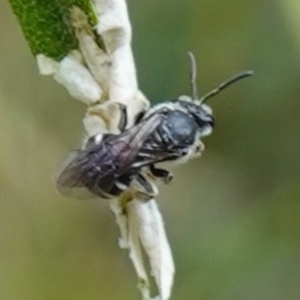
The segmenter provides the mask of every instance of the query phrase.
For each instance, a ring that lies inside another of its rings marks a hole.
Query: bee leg
[[[119,103],[120,110],[119,114],[120,113],[118,122],[117,126],[120,132],[121,132],[125,131],[127,124],[128,120],[127,119],[127,110],[125,105]]]
[[[124,192],[130,188],[131,183],[135,177],[133,174],[129,173],[127,173],[117,178],[114,183],[112,187],[109,192],[111,195],[115,196],[119,196]]]
[[[112,196],[118,196],[128,189],[128,185],[124,182],[123,182],[120,180],[116,181],[115,183],[109,192]]]
[[[135,195],[138,199],[147,201],[157,196],[158,194],[158,190],[156,186],[151,182],[148,181],[143,175],[139,174],[137,174],[137,175],[134,182],[133,187],[135,191]]]
[[[203,151],[204,151],[205,147],[202,141],[199,139],[194,145],[192,150],[195,157],[196,157],[200,156]]]
[[[163,180],[165,184],[167,184],[171,182],[173,178],[173,176],[172,172],[169,171],[164,169],[157,168],[153,165],[152,164],[149,168],[152,175],[157,178]]]

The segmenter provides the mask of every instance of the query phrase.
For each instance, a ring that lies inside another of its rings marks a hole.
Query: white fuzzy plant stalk
[[[120,103],[126,105],[128,113],[128,126],[133,125],[136,114],[150,106],[149,102],[141,92],[138,87],[136,72],[131,46],[131,26],[125,0],[64,0],[50,1],[28,0],[9,0],[14,12],[18,18],[25,36],[32,51],[35,56],[40,73],[44,75],[50,75],[67,89],[70,95],[86,104],[87,111],[83,121],[85,132],[87,138],[98,133],[119,133],[116,125],[120,112]],[[143,260],[143,251],[149,260],[150,272],[154,277],[159,293],[154,299],[166,300],[170,298],[174,272],[174,265],[170,248],[165,231],[162,217],[155,199],[146,202],[138,199],[132,191],[127,191],[120,198],[111,201],[111,209],[115,214],[121,235],[119,242],[120,248],[127,248],[136,271],[143,300],[151,299],[149,279]]]

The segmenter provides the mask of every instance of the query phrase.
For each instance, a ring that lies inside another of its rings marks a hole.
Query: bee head
[[[206,135],[210,134],[213,128],[214,124],[214,119],[212,115],[212,110],[206,103],[209,99],[220,93],[222,90],[241,79],[248,77],[253,75],[253,71],[245,71],[237,74],[227,80],[223,82],[218,86],[203,96],[199,97],[196,83],[197,75],[197,66],[195,58],[192,52],[187,52],[190,60],[190,80],[192,96],[189,101],[182,99],[181,100],[188,103],[190,113],[192,114],[200,129],[204,133],[201,135]]]
[[[191,98],[187,96],[180,96],[179,99],[175,100],[174,103],[176,103],[180,109],[186,112],[193,120],[196,124],[199,132],[201,136],[206,136],[210,134],[211,133],[215,123],[212,110],[209,106],[205,104],[201,104],[201,105],[197,103]]]

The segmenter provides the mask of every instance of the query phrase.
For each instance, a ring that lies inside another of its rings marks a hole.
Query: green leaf
[[[41,53],[56,60],[62,59],[69,51],[78,47],[78,44],[70,20],[70,15],[69,11],[71,7],[75,5],[84,11],[87,16],[89,24],[93,27],[95,26],[97,20],[91,4],[90,0],[15,0],[9,0],[13,10],[19,21],[26,39],[33,54],[35,55]]]

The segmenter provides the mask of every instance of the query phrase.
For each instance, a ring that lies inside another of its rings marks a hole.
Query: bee
[[[158,113],[143,120],[131,128],[116,135],[112,134],[98,134],[90,138],[87,142],[85,149],[75,151],[71,152],[70,157],[65,163],[65,166],[56,181],[59,192],[64,195],[79,198],[101,197],[106,199],[118,196],[129,187],[133,180],[144,187],[147,186],[146,179],[138,172],[145,166],[149,165],[149,161],[140,162],[137,167],[135,164],[138,153],[145,141],[160,125],[165,117],[163,113]],[[161,156],[150,162],[155,163],[160,160],[167,159],[166,155],[163,159]],[[149,184],[148,191],[150,193],[153,187]]]
[[[90,138],[86,145],[86,149],[75,151],[73,157],[67,164],[58,177],[57,182],[58,189],[62,194],[69,195],[65,190],[83,188],[88,191],[89,195],[95,197],[108,198],[117,197],[129,188],[137,190],[146,200],[155,197],[158,192],[155,182],[159,180],[169,184],[173,177],[171,172],[163,168],[157,168],[162,163],[184,163],[191,159],[200,156],[205,147],[201,139],[211,134],[215,123],[211,108],[206,104],[207,100],[218,94],[227,87],[237,81],[253,75],[253,71],[245,71],[236,75],[222,83],[217,87],[202,97],[198,97],[196,81],[197,73],[196,61],[192,53],[188,53],[191,66],[190,76],[192,97],[184,96],[155,105],[139,115],[134,126],[126,130],[126,124],[121,125],[121,134],[98,134]],[[126,109],[122,109],[123,113],[122,124],[126,119]]]

